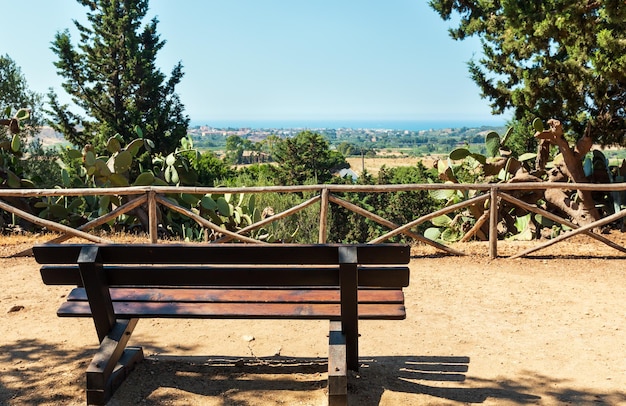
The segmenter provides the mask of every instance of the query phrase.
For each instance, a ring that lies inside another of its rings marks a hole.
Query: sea
[[[223,119],[213,120],[208,119],[202,120],[190,120],[190,127],[205,126],[216,128],[240,128],[263,129],[338,129],[342,128],[349,129],[375,129],[406,130],[411,131],[432,130],[448,128],[479,128],[484,126],[491,127],[497,127],[506,126],[507,120],[503,118],[489,118],[487,119],[449,120],[316,120],[221,120]]]

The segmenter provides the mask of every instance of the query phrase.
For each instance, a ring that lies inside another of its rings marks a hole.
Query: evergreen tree
[[[136,137],[135,127],[142,128],[144,137],[154,141],[156,152],[172,152],[186,134],[189,120],[183,111],[184,107],[174,89],[184,75],[180,61],[173,69],[169,80],[156,66],[156,55],[165,44],[156,33],[158,20],[154,18],[142,27],[142,22],[148,10],[148,0],[76,0],[89,9],[87,17],[91,27],[73,21],[80,34],[80,42],[77,47],[73,45],[68,29],[56,34],[51,48],[58,58],[55,64],[58,72],[65,80],[62,87],[71,96],[73,103],[85,112],[86,118],[69,110],[67,105],[61,105],[56,94],[51,91],[49,95],[53,128],[63,133],[68,141],[77,146],[92,144],[97,151],[102,151],[108,139],[119,133],[126,144]]]
[[[30,110],[30,117],[20,124],[21,129],[20,134],[31,136],[38,132],[38,128],[41,124],[42,95],[30,90],[26,80],[19,67],[8,55],[0,56],[0,118],[8,119],[20,109],[25,108]],[[7,137],[7,127],[0,124],[0,136]]]
[[[281,184],[290,185],[297,185],[312,181],[319,184],[328,182],[332,177],[333,170],[349,167],[342,154],[336,151],[331,151],[327,140],[322,135],[307,130],[299,133],[294,137],[281,140],[274,145],[272,153],[273,159],[278,163],[278,167],[273,167]]]
[[[585,132],[603,144],[626,144],[626,10],[622,0],[563,0],[531,1],[523,0],[501,1],[430,0],[430,5],[443,19],[448,20],[455,13],[460,16],[459,25],[449,31],[453,39],[460,40],[476,35],[481,38],[484,55],[479,61],[469,61],[469,70],[472,78],[480,87],[485,98],[489,99],[494,113],[499,114],[512,107],[517,119],[530,122],[534,116],[544,119],[555,118],[580,137]]]
[[[226,138],[225,153],[225,161],[231,164],[238,164],[242,163],[243,154],[246,149],[250,149],[252,143],[248,140],[244,139],[237,135],[231,135]]]

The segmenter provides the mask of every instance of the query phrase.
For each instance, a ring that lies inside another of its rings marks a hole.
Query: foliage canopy
[[[320,134],[306,130],[299,133],[293,138],[280,139],[272,148],[272,156],[279,166],[275,167],[277,178],[281,184],[290,185],[304,184],[312,179],[314,183],[326,183],[332,178],[334,170],[349,167],[343,155],[339,152],[330,150],[328,141]]]
[[[20,109],[28,109],[30,112],[29,116],[21,126],[21,130],[28,135],[33,135],[36,131],[35,127],[41,124],[42,95],[30,90],[26,80],[19,67],[8,55],[0,56],[0,109],[5,113],[5,109],[15,114]],[[0,126],[0,135],[7,136],[5,126]]]
[[[621,0],[590,0],[576,1],[562,0],[536,1],[514,0],[469,1],[457,0],[431,0],[430,5],[443,19],[448,20],[455,14],[460,17],[458,26],[449,30],[453,39],[461,40],[474,35],[481,38],[484,56],[477,61],[473,60],[468,63],[471,77],[480,87],[484,97],[490,99],[493,112],[499,114],[512,107],[516,119],[530,122],[535,117],[560,119],[564,127],[581,136],[585,131],[602,144],[626,144],[626,8]]]
[[[137,126],[143,130],[144,137],[154,141],[156,151],[165,153],[173,150],[181,139],[186,136],[189,118],[183,114],[184,107],[174,89],[183,77],[182,65],[180,61],[173,69],[169,80],[156,66],[156,56],[165,44],[156,33],[158,20],[154,18],[142,27],[142,22],[148,10],[148,0],[77,0],[89,9],[87,16],[90,26],[73,21],[80,35],[79,46],[73,44],[68,30],[56,34],[51,48],[58,58],[55,64],[59,75],[66,79],[62,87],[72,98],[73,103],[89,116],[85,118],[68,110],[68,105],[61,105],[55,93],[49,94],[53,127],[75,145],[93,144],[97,151],[103,151],[107,141],[110,137],[120,134],[124,142],[129,143],[136,135],[135,130]]]

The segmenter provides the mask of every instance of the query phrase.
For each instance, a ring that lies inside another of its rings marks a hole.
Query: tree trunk
[[[561,182],[571,181],[577,183],[587,183],[588,181],[583,169],[582,160],[592,145],[592,139],[587,128],[584,136],[579,140],[575,148],[571,148],[563,135],[563,131],[560,121],[552,119],[548,121],[550,129],[535,133],[535,137],[540,140],[539,153],[540,157],[544,156],[547,142],[558,147],[563,160],[555,160],[555,168],[548,173],[550,181]],[[577,190],[577,199],[571,199],[566,190],[550,189],[544,193],[547,202],[567,214],[576,224],[583,225],[588,224],[600,218],[590,191]],[[538,163],[545,160],[538,158]]]

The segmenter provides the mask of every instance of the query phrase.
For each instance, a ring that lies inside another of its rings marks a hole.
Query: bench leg
[[[137,323],[138,319],[131,319],[129,320],[117,320],[113,328],[109,333],[102,341],[98,350],[88,368],[86,376],[87,380],[87,405],[105,405],[115,391],[122,383],[136,364],[143,359],[143,352],[141,347],[125,347]]]
[[[328,402],[329,406],[343,406],[347,405],[347,369],[346,346],[346,339],[345,335],[342,331],[341,321],[330,321],[329,342],[328,373]]]

